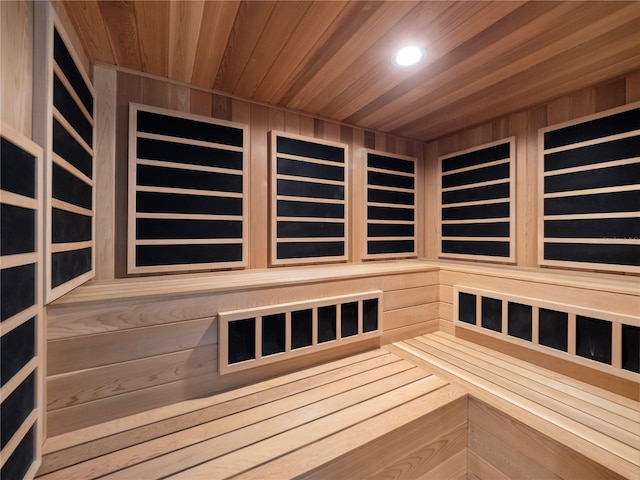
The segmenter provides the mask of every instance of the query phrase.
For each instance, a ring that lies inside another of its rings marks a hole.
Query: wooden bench
[[[116,478],[126,479],[171,478],[289,478],[303,475],[313,478],[347,478],[402,475],[416,478],[426,473],[441,478],[464,478],[466,474],[467,414],[467,391],[383,349],[371,351],[206,398],[187,401],[51,438],[45,443],[43,461],[39,474],[41,479]]]
[[[276,479],[299,477],[323,479],[332,478],[454,479],[559,478],[569,479],[638,478],[640,471],[640,407],[639,403],[447,334],[436,332],[216,395],[175,404],[48,439],[44,447],[44,458],[39,474],[42,479],[108,478],[113,479],[183,478],[188,479],[241,478]]]
[[[598,478],[640,478],[640,403],[517,359],[442,332],[437,332],[389,345],[387,349],[444,379],[463,385],[470,392],[469,409],[469,439],[468,466],[470,474],[476,473],[479,478],[559,478],[581,479]]]

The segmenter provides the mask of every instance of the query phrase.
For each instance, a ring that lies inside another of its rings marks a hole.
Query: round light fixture
[[[419,47],[415,46],[408,46],[402,48],[395,53],[394,60],[395,64],[399,66],[409,66],[414,65],[420,61],[425,55],[424,50]]]

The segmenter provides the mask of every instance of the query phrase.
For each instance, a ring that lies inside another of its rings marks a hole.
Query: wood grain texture
[[[638,41],[636,25],[640,14],[636,2],[468,2],[453,4],[438,2],[184,2],[180,4],[164,1],[146,5],[121,4],[103,5],[96,0],[62,2],[91,59],[192,83],[205,88],[216,88],[241,97],[306,112],[425,142],[568,94],[598,83],[615,80],[640,66],[640,57],[633,47]],[[428,50],[427,60],[417,67],[398,69],[390,63],[393,51],[408,39],[419,43]],[[396,151],[395,139],[381,140],[383,147]]]
[[[100,67],[95,67],[94,72],[94,87],[96,91],[96,110],[97,114],[96,129],[96,144],[95,148],[96,162],[95,187],[97,204],[101,207],[96,209],[95,217],[96,231],[95,241],[96,255],[95,263],[96,279],[115,279],[115,228],[116,220],[115,215],[116,207],[115,203],[116,153],[116,106],[117,72]]]
[[[32,3],[25,1],[3,2],[0,8],[0,23],[2,27],[0,43],[1,47],[0,70],[0,103],[2,107],[1,120],[28,138],[32,138],[32,93],[31,88],[33,81],[33,33],[34,12]]]
[[[436,333],[394,344],[386,349],[414,359],[417,364],[453,381],[457,379],[467,386],[473,398],[500,412],[502,425],[488,414],[478,415],[475,424],[496,437],[517,430],[531,436],[529,440],[502,439],[503,443],[519,450],[520,454],[504,455],[490,447],[483,447],[492,452],[496,463],[517,461],[517,455],[531,458],[529,445],[533,442],[542,442],[535,450],[546,451],[545,455],[535,456],[534,460],[561,478],[582,477],[589,471],[602,471],[595,476],[628,476],[638,469],[638,462],[637,401],[586,384],[481,346],[443,333]],[[553,461],[554,458],[567,458],[566,462]],[[620,426],[626,433],[614,432]],[[505,426],[513,421],[514,428]],[[493,441],[487,437],[486,445]],[[526,428],[514,426],[523,424]]]

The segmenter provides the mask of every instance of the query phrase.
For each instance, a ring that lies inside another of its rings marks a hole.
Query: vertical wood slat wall
[[[186,270],[242,267],[247,265],[247,205],[249,196],[246,148],[247,126],[239,124],[135,104],[130,104],[128,222],[128,271],[153,273]]]
[[[38,33],[35,49],[35,77],[37,81],[34,90],[34,139],[43,145],[44,156],[46,205],[45,226],[46,252],[45,273],[46,303],[50,302],[92,278],[94,273],[95,203],[94,174],[94,90],[88,75],[83,68],[82,63],[62,25],[48,2],[37,2],[35,6],[35,28]]]
[[[45,331],[42,299],[43,245],[42,225],[43,205],[42,149],[9,125],[2,123],[0,154],[0,213],[2,237],[0,244],[0,294],[2,301],[0,312],[0,409],[2,426],[0,478],[33,478],[39,465],[43,436]]]

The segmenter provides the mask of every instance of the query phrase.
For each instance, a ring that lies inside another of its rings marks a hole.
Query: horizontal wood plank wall
[[[437,157],[464,150],[515,135],[516,173],[515,187],[516,201],[516,265],[529,267],[538,266],[537,249],[539,240],[537,187],[538,183],[538,129],[634,102],[640,100],[640,71],[635,71],[624,76],[559,98],[550,102],[532,107],[527,110],[511,114],[477,126],[442,138],[427,145],[424,164],[430,167],[437,164]],[[424,231],[428,247],[424,250],[426,258],[437,259],[437,239],[433,229],[428,228]],[[429,219],[438,218],[437,203],[435,198],[430,202],[426,202],[425,218]],[[433,189],[435,184],[431,180],[429,184]]]
[[[409,262],[407,267],[389,275],[382,267],[371,275],[330,280],[315,279],[296,285],[269,286],[269,281],[258,287],[244,287],[219,293],[206,292],[150,296],[128,299],[114,299],[85,303],[74,302],[73,295],[48,307],[48,429],[51,436],[164,405],[250,383],[287,371],[374,347],[380,344],[438,330],[438,273],[434,269],[423,268],[416,262]],[[378,290],[383,290],[383,331],[381,337],[295,359],[219,377],[217,361],[217,312]],[[226,277],[224,271],[218,275],[223,283]],[[75,292],[82,293],[82,287]]]

